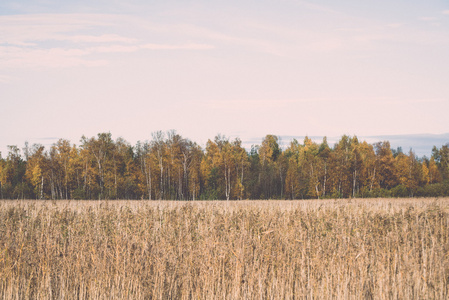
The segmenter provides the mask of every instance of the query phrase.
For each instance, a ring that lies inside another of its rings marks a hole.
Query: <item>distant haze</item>
[[[357,136],[360,142],[365,141],[371,144],[383,141],[389,141],[392,149],[396,149],[401,146],[403,152],[407,154],[411,150],[420,158],[425,157],[430,158],[433,146],[440,148],[441,146],[449,143],[449,133],[437,135],[427,134],[405,135],[377,136]],[[292,140],[296,139],[299,143],[303,143],[305,136],[279,136],[280,140],[279,143],[283,149],[287,148]],[[241,139],[243,145],[249,153],[252,146],[261,145],[264,136],[247,139]],[[44,145],[48,151],[52,144],[57,142],[58,138],[41,138],[41,139],[28,140],[30,146],[35,143]],[[341,139],[341,136],[327,137],[328,144],[332,147]],[[307,136],[318,144],[322,142],[324,136]],[[8,152],[7,147],[3,146],[0,149],[3,158],[6,158]],[[201,147],[205,148],[206,141],[197,141],[190,139],[193,141],[199,143]],[[71,141],[72,144],[80,145],[79,139],[75,141]],[[151,137],[141,138],[141,141],[151,140]],[[24,142],[16,145],[20,148],[24,147]],[[237,136],[229,136],[230,139],[241,138]],[[213,140],[215,136],[211,136],[210,139]],[[115,140],[118,137],[113,135]],[[135,142],[130,144],[134,146]],[[191,139],[186,136],[182,137]],[[122,138],[126,140],[126,136]]]
[[[402,151],[407,155],[411,149],[420,159],[424,156],[430,158],[433,146],[440,148],[441,146],[449,143],[449,133],[445,134],[436,135],[426,134],[413,135],[369,136],[357,136],[360,142],[365,141],[371,144],[377,143],[378,142],[389,141],[392,149],[402,148]],[[281,136],[281,142],[285,149],[293,139],[295,139],[302,143],[305,136]],[[251,140],[243,141],[247,149],[250,149],[250,144],[260,144],[261,139],[253,139]],[[327,137],[328,143],[331,147],[341,139],[341,136],[337,137]],[[323,136],[310,136],[308,137],[317,143],[321,143],[323,139]]]

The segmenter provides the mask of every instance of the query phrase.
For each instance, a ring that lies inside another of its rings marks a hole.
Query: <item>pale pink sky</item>
[[[358,1],[257,1],[149,1],[94,1],[83,1],[62,5],[57,1],[5,0],[0,5],[0,152],[6,157],[6,145],[14,144],[22,146],[24,142],[52,143],[58,138],[66,138],[78,144],[81,135],[92,136],[108,130],[116,137],[121,136],[133,144],[138,140],[148,140],[153,131],[175,129],[184,136],[200,143],[220,133],[245,140],[263,136],[269,133],[287,136],[315,135],[339,136],[346,134],[360,136],[427,133],[438,134],[449,132],[449,4],[445,1],[373,1],[369,3]]]

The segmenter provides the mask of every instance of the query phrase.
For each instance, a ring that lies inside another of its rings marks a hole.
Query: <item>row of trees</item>
[[[153,133],[151,142],[138,142],[134,147],[122,138],[113,140],[110,133],[101,133],[91,138],[82,137],[80,146],[73,145],[67,140],[61,139],[48,150],[38,143],[30,146],[26,143],[22,151],[16,146],[9,146],[9,152],[6,158],[0,157],[0,198],[75,199],[167,199],[186,200],[211,199],[284,199],[372,197],[449,196],[449,144],[433,148],[431,158],[417,158],[413,151],[404,154],[400,148],[392,150],[388,141],[371,144],[345,135],[331,148],[325,137],[321,143],[317,143],[306,137],[302,144],[294,139],[285,150],[280,147],[278,137],[268,134],[260,145],[254,146],[247,153],[239,139],[232,140],[220,135],[208,141],[204,150],[196,143],[182,137],[174,131]]]

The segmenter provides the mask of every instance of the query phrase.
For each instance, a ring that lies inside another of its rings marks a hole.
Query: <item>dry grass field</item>
[[[351,299],[449,299],[449,198],[441,199],[399,199],[284,201],[176,202],[120,201],[0,201],[0,299]]]

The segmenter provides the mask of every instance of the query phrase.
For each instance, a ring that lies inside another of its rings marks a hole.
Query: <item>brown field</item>
[[[128,201],[0,201],[0,299],[274,299],[448,299],[449,292],[449,198],[434,199],[389,199],[351,200],[190,202]]]

